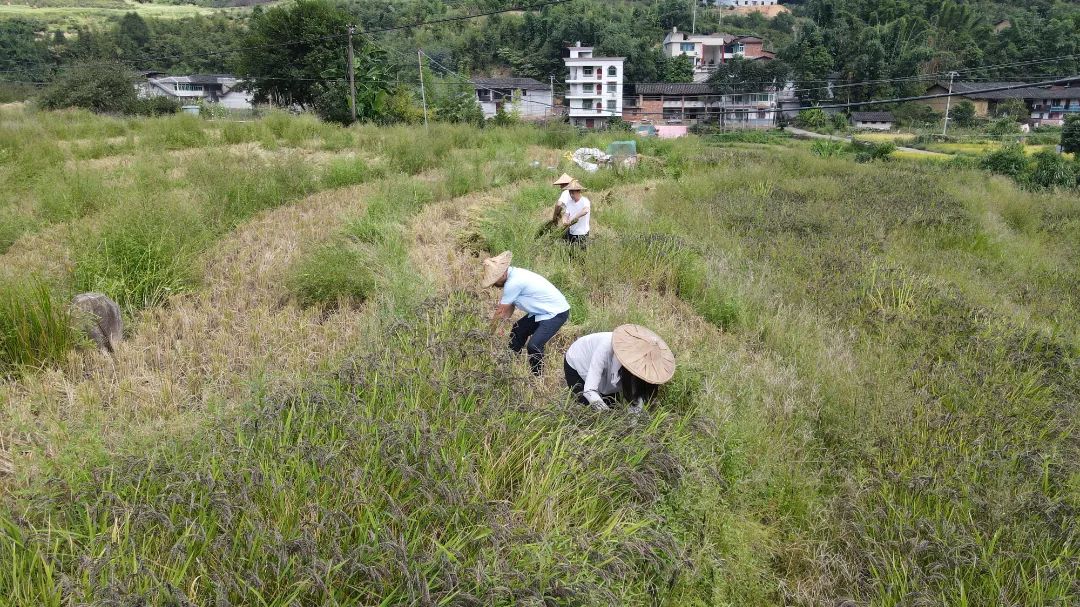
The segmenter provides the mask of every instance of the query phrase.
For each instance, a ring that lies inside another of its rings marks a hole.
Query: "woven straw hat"
[[[614,330],[612,339],[614,354],[622,366],[635,376],[651,384],[664,384],[672,378],[675,370],[675,358],[668,346],[657,334],[643,326],[625,323]]]
[[[565,186],[575,180],[569,175],[564,173],[558,178],[552,182],[552,185],[559,186]]]
[[[586,191],[586,189],[580,183],[580,182],[575,179],[562,188],[567,191]]]
[[[483,288],[488,288],[494,285],[506,272],[510,265],[512,258],[512,253],[509,251],[505,251],[497,256],[483,260],[484,275],[481,283]]]

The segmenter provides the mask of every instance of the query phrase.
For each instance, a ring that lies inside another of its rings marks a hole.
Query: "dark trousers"
[[[576,370],[568,363],[564,356],[564,374],[567,385],[571,392],[579,403],[585,405],[589,404],[588,400],[583,396],[584,380]]]
[[[558,331],[569,318],[569,310],[546,320],[538,321],[531,315],[526,316],[517,321],[512,328],[509,347],[513,352],[519,352],[524,346],[527,352],[531,371],[536,375],[540,375],[542,371],[545,345]]]
[[[584,248],[586,247],[588,238],[588,234],[580,235],[574,235],[566,232],[564,236],[565,239],[568,244],[573,245],[577,247]]]

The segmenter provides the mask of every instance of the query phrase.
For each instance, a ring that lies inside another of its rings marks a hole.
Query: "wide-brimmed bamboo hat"
[[[651,384],[664,384],[672,378],[675,370],[675,358],[669,347],[657,334],[645,327],[633,324],[625,324],[618,327],[613,331],[612,342],[614,353],[620,364],[635,376]]]
[[[512,258],[512,253],[509,251],[505,251],[494,257],[488,258],[483,261],[484,275],[481,283],[483,288],[488,288],[494,285],[506,272],[510,265]]]
[[[569,175],[564,173],[553,182],[552,181],[552,185],[559,186],[565,186],[575,180]]]
[[[567,191],[586,191],[586,188],[583,187],[580,182],[575,179],[562,188]]]

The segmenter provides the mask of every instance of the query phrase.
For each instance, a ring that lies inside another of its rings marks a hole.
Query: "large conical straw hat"
[[[497,256],[483,260],[484,275],[482,281],[482,287],[489,288],[503,276],[509,267],[512,259],[512,253],[509,251],[505,251]]]
[[[586,191],[586,188],[583,187],[580,182],[575,179],[565,186],[564,186],[563,190],[568,191]]]
[[[618,327],[614,330],[612,339],[614,354],[622,366],[635,376],[651,384],[664,384],[672,378],[675,370],[675,358],[668,346],[657,334],[642,325],[626,324]]]
[[[575,180],[569,175],[564,173],[558,178],[552,182],[552,185],[559,186],[564,186]]]

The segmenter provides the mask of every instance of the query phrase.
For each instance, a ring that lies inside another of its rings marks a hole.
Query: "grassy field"
[[[537,231],[555,195],[548,181],[566,169],[564,151],[613,139],[556,128],[339,128],[278,114],[249,123],[206,122],[194,117],[123,120],[5,108],[0,116],[0,219],[6,243],[0,251],[0,362],[8,376],[0,388],[0,592],[11,605],[121,604],[176,605],[1071,605],[1080,600],[1079,314],[1080,198],[1024,192],[1005,179],[930,163],[870,163],[812,156],[803,146],[723,144],[696,138],[639,141],[639,168],[582,175],[594,207],[590,249],[573,257],[553,235]],[[621,413],[595,414],[568,401],[557,362],[575,336],[625,322],[653,326],[677,352],[677,376],[636,424]],[[505,249],[561,287],[573,306],[571,321],[548,347],[552,364],[538,381],[484,327],[495,293],[476,289],[479,257]],[[129,334],[114,358],[81,347],[66,326],[64,303],[76,290],[103,289],[123,304]]]
[[[18,2],[0,4],[0,19],[22,18],[29,19],[42,23],[51,31],[58,29],[66,31],[75,31],[78,27],[99,26],[119,20],[126,13],[135,12],[146,18],[171,19],[218,13],[239,13],[252,10],[248,8],[213,8],[188,4],[141,3],[130,0],[59,0],[37,4]]]

